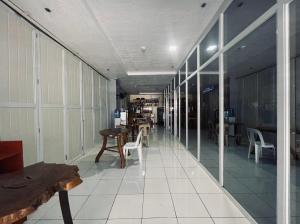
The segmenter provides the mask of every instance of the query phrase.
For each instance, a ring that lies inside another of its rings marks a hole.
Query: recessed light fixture
[[[47,8],[44,8],[46,12],[51,13],[51,9],[50,9],[46,7]]]
[[[146,46],[141,46],[141,50],[144,54],[146,51]]]
[[[170,45],[169,48],[170,53],[171,52],[175,52],[177,50],[177,46],[173,45]]]
[[[207,47],[206,50],[207,52],[211,53],[216,51],[218,47],[216,46],[218,45],[211,45]]]
[[[206,7],[207,3],[205,3],[205,2],[201,4],[201,7],[204,8]]]

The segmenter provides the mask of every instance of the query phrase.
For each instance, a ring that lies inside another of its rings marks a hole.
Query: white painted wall
[[[75,158],[92,147],[99,142],[99,130],[108,127],[108,95],[107,80],[78,58],[48,37],[37,30],[4,5],[0,3],[0,124],[0,140],[23,140],[24,160],[26,166],[41,161],[63,163]]]

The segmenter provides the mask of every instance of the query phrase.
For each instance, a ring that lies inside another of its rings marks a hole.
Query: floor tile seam
[[[187,176],[189,181],[192,185],[194,189],[197,194],[198,197],[202,203],[206,211],[210,217],[211,219],[212,217],[212,216],[209,211],[203,200],[202,200],[197,191],[197,190],[189,177],[185,169],[183,168],[184,171]],[[179,162],[181,163],[180,160]]]
[[[126,170],[124,174],[121,179],[120,183],[118,187],[118,189],[116,193],[112,204],[109,211],[106,223],[107,224],[110,216],[111,214],[111,212],[115,202],[120,190],[122,182],[123,182],[125,174],[127,171],[127,167]]]
[[[174,201],[173,197],[171,193],[171,189],[169,183],[168,178],[166,178],[166,181],[168,185],[169,191],[171,197],[173,208],[173,210],[175,214],[177,224],[179,224],[178,219],[177,213],[176,210]],[[164,167],[164,172],[166,172],[165,169]]]

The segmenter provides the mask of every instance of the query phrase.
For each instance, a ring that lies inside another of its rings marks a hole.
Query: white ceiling
[[[14,3],[28,15],[51,33],[60,41],[72,50],[79,55],[103,74],[109,78],[116,78],[127,77],[127,72],[145,71],[150,72],[171,71],[176,69],[193,46],[224,0],[50,0],[6,0],[6,2]],[[169,45],[177,45],[177,50],[174,54],[169,51]],[[47,7],[53,11],[49,14],[43,9]],[[147,50],[143,53],[141,50],[141,46],[145,46]],[[200,8],[203,2],[207,3],[206,8]],[[144,79],[144,85],[147,85],[147,79]]]

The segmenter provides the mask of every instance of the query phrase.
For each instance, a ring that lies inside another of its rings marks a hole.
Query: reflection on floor
[[[92,151],[77,162],[80,169],[80,173],[84,181],[81,185],[70,192],[70,201],[72,213],[76,224],[136,224],[246,224],[250,223],[241,212],[227,197],[198,164],[186,150],[168,134],[164,133],[163,129],[154,129],[150,141],[150,148],[143,148],[143,166],[137,163],[138,159],[135,152],[129,157],[126,169],[119,169],[119,159],[117,155],[106,151],[97,166],[94,162],[96,150]],[[49,224],[63,223],[57,195],[35,212],[26,223]]]
[[[276,188],[277,166],[273,159],[273,155],[272,152],[265,152],[263,157],[257,165],[254,160],[254,154],[248,161],[248,145],[237,146],[233,141],[230,141],[229,147],[225,147],[224,156],[224,188],[231,193],[234,197],[255,219],[258,223],[265,224],[276,224]],[[218,145],[212,139],[208,139],[206,133],[202,133],[201,140],[201,152],[200,161],[212,174],[217,180],[219,175],[218,160],[219,160]],[[300,178],[295,175],[300,173],[300,161],[292,161],[291,172],[291,203],[295,204],[291,206],[292,224],[300,223],[300,210],[296,208],[300,208]],[[196,149],[197,142],[195,137],[189,137],[189,143],[195,147],[189,147],[189,149],[193,155],[196,155]],[[197,134],[188,132],[193,136]]]

